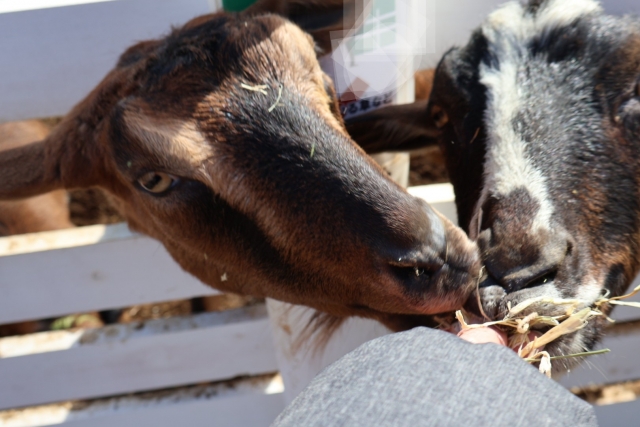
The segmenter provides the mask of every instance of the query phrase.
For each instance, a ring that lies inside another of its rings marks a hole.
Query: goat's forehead
[[[306,78],[320,71],[312,38],[298,27],[286,21],[270,32],[269,36],[258,41],[241,46],[241,72],[245,75],[254,75],[255,79],[274,77],[279,79],[286,74],[295,79]]]
[[[151,95],[178,96],[182,99],[203,94],[219,86],[226,80],[237,80],[243,77],[259,81],[267,81],[285,72],[298,77],[308,75],[310,70],[318,66],[313,38],[289,21],[277,15],[246,16],[241,15],[216,14],[202,19],[197,19],[174,31],[163,39],[142,42],[129,48],[120,58],[116,71],[126,77],[134,94]]]
[[[231,19],[215,18],[192,29],[188,24],[176,37],[176,42],[168,50],[170,54],[172,50],[196,52],[196,62],[199,58],[209,66],[219,70],[234,69],[234,63],[239,63],[243,67],[265,68],[270,67],[286,68],[292,60],[303,56],[307,61],[316,62],[316,57],[313,39],[296,25],[277,15],[263,15],[252,17]],[[166,55],[166,61],[176,61],[171,55]],[[209,58],[217,58],[213,63],[209,62]]]
[[[483,169],[484,175],[481,195],[475,210],[477,215],[488,198],[506,198],[515,191],[525,191],[539,208],[531,226],[541,228],[552,228],[555,195],[553,166],[566,154],[563,150],[573,144],[576,139],[584,140],[584,129],[595,130],[588,136],[594,140],[603,138],[597,100],[593,99],[596,80],[594,76],[600,72],[604,55],[615,56],[610,52],[624,49],[623,30],[609,31],[613,21],[602,16],[600,5],[592,0],[548,0],[544,1],[531,1],[527,6],[517,2],[507,4],[490,15],[467,47],[456,51],[446,59],[439,70],[452,77],[452,84],[471,96],[482,96],[483,112],[476,126],[483,126],[486,133],[486,153]],[[607,47],[612,48],[601,56],[596,54]]]
[[[456,187],[461,223],[474,238],[491,227],[491,246],[519,256],[526,255],[526,244],[547,245],[535,236],[568,235],[575,250],[575,267],[589,271],[579,298],[589,300],[597,296],[609,265],[628,265],[636,252],[629,236],[637,235],[637,167],[630,162],[629,141],[622,143],[613,116],[623,98],[632,93],[640,71],[640,64],[634,60],[640,51],[639,24],[630,18],[609,17],[601,13],[599,3],[589,0],[530,1],[529,6],[511,3],[498,10],[473,35],[469,44],[446,55],[438,68],[431,105],[442,106],[449,115],[452,124],[445,127],[440,142],[453,166],[452,179]]]
[[[530,101],[527,92],[523,87],[523,77],[532,71],[528,62],[532,55],[529,50],[534,40],[549,31],[570,25],[580,18],[601,12],[599,4],[591,0],[548,0],[543,2],[533,1],[526,5],[516,2],[507,4],[491,15],[483,25],[475,43],[484,43],[486,47],[485,57],[481,58],[477,67],[476,81],[482,87],[486,97],[483,120],[486,134],[486,152],[484,164],[484,182],[472,221],[479,221],[483,206],[491,199],[509,199],[514,194],[526,195],[517,202],[522,208],[519,215],[509,220],[522,225],[524,234],[553,228],[552,220],[555,209],[553,199],[550,194],[547,175],[533,159],[530,144],[531,140],[522,129],[523,122],[522,111],[527,109]]]
[[[502,43],[499,39],[511,42],[516,41],[525,42],[550,29],[569,25],[578,19],[590,15],[602,12],[600,4],[594,0],[532,0],[525,4],[514,2],[508,3],[491,14],[482,26],[483,33],[491,43]]]

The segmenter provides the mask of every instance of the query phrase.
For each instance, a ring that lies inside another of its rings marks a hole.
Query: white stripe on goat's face
[[[491,196],[498,198],[508,195],[517,189],[524,187],[537,203],[537,211],[531,224],[532,228],[531,232],[535,232],[539,229],[549,229],[553,207],[548,195],[545,177],[532,163],[526,152],[526,143],[513,127],[514,113],[520,110],[522,101],[520,97],[517,82],[518,67],[517,58],[508,58],[506,62],[502,62],[499,71],[485,66],[481,67],[481,82],[487,89],[487,105],[485,121],[487,136],[487,153],[485,157],[485,181],[476,215],[478,215],[485,201]]]
[[[531,225],[533,234],[541,229],[551,230],[551,219],[554,209],[548,194],[545,177],[532,163],[526,151],[526,143],[517,132],[513,124],[517,114],[522,108],[523,101],[518,80],[526,77],[526,70],[529,52],[522,48],[541,32],[551,27],[557,27],[569,24],[582,16],[601,11],[599,4],[592,0],[554,0],[546,2],[536,15],[526,12],[520,3],[509,3],[490,15],[486,22],[482,27],[482,32],[492,47],[493,59],[491,63],[480,65],[480,83],[486,87],[487,99],[485,114],[485,121],[487,136],[487,153],[485,157],[485,183],[474,215],[481,215],[482,204],[491,196],[497,197],[506,196],[518,188],[525,188],[537,203],[537,211]],[[477,217],[473,223],[481,220]]]
[[[517,2],[507,3],[489,16],[482,28],[484,34],[493,44],[503,43],[507,34],[521,41],[525,41],[534,37],[551,27],[558,27],[571,25],[576,20],[586,15],[602,12],[602,8],[596,0],[549,0],[545,2],[532,2],[526,7]],[[538,7],[535,3],[541,3]]]
[[[503,316],[508,306],[538,296],[580,299],[585,307],[592,304],[605,289],[619,295],[638,271],[640,247],[640,162],[633,160],[640,158],[640,88],[640,36],[640,23],[630,18],[604,16],[598,3],[591,0],[530,0],[527,4],[509,3],[490,16],[465,47],[450,51],[438,66],[428,110],[433,114],[445,112],[450,121],[442,127],[439,139],[455,189],[460,224],[478,241],[487,274],[481,292],[485,312],[496,318]],[[594,345],[601,328],[591,325],[585,329],[546,348],[553,354],[576,352]],[[553,307],[534,307],[539,313],[555,315]]]

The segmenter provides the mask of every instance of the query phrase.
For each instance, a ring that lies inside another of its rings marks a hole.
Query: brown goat
[[[338,317],[354,315],[378,319],[395,330],[423,323],[424,315],[458,308],[472,291],[479,270],[477,249],[460,230],[420,200],[412,197],[396,184],[349,138],[341,119],[332,83],[318,65],[313,38],[279,15],[256,15],[258,8],[239,14],[213,14],[192,20],[163,39],[142,42],[125,51],[116,66],[84,101],[80,102],[44,141],[0,153],[0,199],[31,196],[61,188],[100,186],[117,198],[131,228],[160,240],[179,264],[204,282],[221,290],[307,305]]]

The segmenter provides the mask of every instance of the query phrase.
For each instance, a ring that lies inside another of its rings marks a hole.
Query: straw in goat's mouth
[[[513,307],[509,307],[507,314],[502,320],[474,324],[466,322],[465,315],[470,316],[462,310],[456,311],[456,317],[460,324],[462,330],[495,326],[507,333],[509,347],[517,350],[518,355],[528,362],[539,364],[539,371],[551,378],[552,360],[589,356],[606,353],[611,351],[607,349],[566,355],[552,356],[544,350],[545,346],[555,341],[561,337],[576,332],[585,327],[590,320],[599,316],[603,316],[611,322],[614,321],[606,316],[602,310],[605,304],[630,306],[640,308],[640,303],[621,301],[640,292],[640,285],[630,293],[624,296],[609,298],[605,295],[600,297],[591,307],[577,309],[585,303],[579,300],[571,299],[558,299],[543,297],[539,297],[526,300]],[[523,314],[527,309],[538,304],[545,304],[557,307],[562,314],[554,316],[547,316],[532,312],[528,314]]]

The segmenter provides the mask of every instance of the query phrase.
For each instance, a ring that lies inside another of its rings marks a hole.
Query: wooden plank
[[[2,0],[0,3],[0,14],[5,13],[19,12],[33,10],[62,7],[85,4],[96,3],[111,1],[118,1],[116,0]]]
[[[255,394],[251,395],[207,401],[199,401],[186,405],[177,406],[173,405],[142,411],[135,411],[125,414],[83,421],[73,421],[63,424],[63,426],[76,427],[132,427],[148,426],[161,427],[172,427],[184,425],[191,427],[268,427],[284,409],[281,395],[260,395]]]
[[[260,319],[265,316],[265,309],[263,303],[254,306],[221,312],[170,318],[114,325],[101,328],[53,331],[0,338],[0,359],[65,350],[87,344],[95,345],[102,344],[107,345],[124,340],[135,339],[161,334],[174,333],[188,330],[208,328],[251,320]]]
[[[637,426],[640,418],[640,400],[637,400],[629,402],[594,407],[599,425],[605,427],[624,427]]]
[[[138,41],[161,36],[169,32],[172,25],[179,25],[196,16],[210,12],[214,3],[206,0],[122,0],[4,13],[0,13],[0,58],[11,58],[3,61],[0,91],[2,98],[0,105],[0,122],[30,118],[62,115],[89,93],[115,64],[120,54],[128,47]]]
[[[0,409],[32,405],[65,400],[82,399],[231,378],[241,375],[256,375],[277,370],[265,305],[259,305],[221,313],[208,313],[181,319],[165,319],[136,324],[112,326],[95,330],[87,330],[69,349],[0,359],[0,376],[2,383],[0,390]]]
[[[47,233],[48,238],[43,240],[51,244],[44,249],[59,247],[56,242],[71,247],[5,256],[0,256],[0,285],[2,292],[0,303],[0,324],[40,318],[53,317],[71,313],[122,307],[139,304],[189,298],[219,293],[181,269],[174,261],[159,242],[144,236],[127,233],[122,230],[122,225],[110,226],[93,226],[93,232],[85,234],[96,237],[95,229],[103,230],[104,238],[90,239],[85,236],[82,228]],[[82,246],[74,246],[68,242],[77,234],[82,237],[78,240]],[[34,241],[34,247],[42,244],[36,235],[21,238]],[[22,243],[16,246],[22,252],[28,251],[28,245]]]
[[[253,427],[268,426],[284,408],[282,397],[283,386],[280,376],[276,374],[259,376],[217,383],[177,388],[82,402],[65,402],[16,410],[0,411],[0,427],[31,427],[49,425],[56,425],[80,427],[114,426],[124,427],[153,426],[172,426],[187,425],[191,427],[206,426]]]
[[[90,245],[94,244],[139,237],[142,235],[130,231],[126,223],[120,223],[112,225],[99,225],[79,227],[70,229],[24,234],[5,237],[0,237],[0,257],[5,256],[24,254]]]
[[[600,0],[603,6],[606,13],[617,15],[634,14],[640,13],[640,4],[635,0]]]
[[[444,183],[440,184],[434,184],[410,187],[406,190],[414,196],[421,198],[430,203],[444,203],[449,202],[453,203],[455,199],[455,193],[452,185],[448,183]]]

